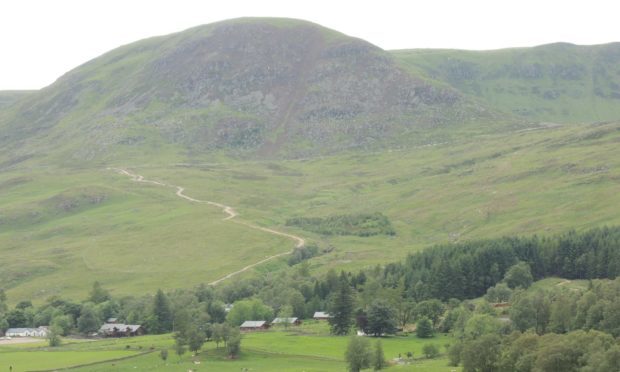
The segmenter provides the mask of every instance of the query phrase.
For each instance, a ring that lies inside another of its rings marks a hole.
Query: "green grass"
[[[333,251],[310,260],[312,271],[319,273],[330,268],[351,269],[402,259],[406,254],[436,243],[513,235],[546,234],[620,223],[618,183],[620,176],[620,124],[570,126],[465,138],[447,144],[365,154],[356,153],[295,161],[216,161],[177,166],[168,163],[135,165],[132,169],[148,178],[185,186],[187,195],[233,206],[240,214],[237,219],[302,235],[322,247],[333,246]],[[192,204],[175,196],[173,189],[137,183],[106,169],[49,168],[18,168],[0,173],[0,276],[12,303],[26,298],[38,302],[54,294],[78,298],[85,295],[94,280],[99,280],[116,295],[152,292],[159,287],[170,289],[208,282],[270,255],[291,250],[294,242],[223,220],[224,214],[216,207]],[[382,212],[391,221],[396,236],[324,236],[285,225],[288,218],[367,213]],[[81,203],[77,208],[65,210],[56,206],[77,190],[84,195],[105,195],[106,199],[97,204]],[[288,267],[284,259],[257,267],[260,272]],[[9,215],[19,217],[9,224],[3,223]]]
[[[93,352],[57,351],[43,350],[38,351],[24,351],[0,352],[0,365],[5,366],[13,366],[13,372],[40,370],[50,370],[84,364],[98,362],[113,359],[128,357],[136,354],[135,352],[118,350],[114,351],[104,350]]]
[[[159,287],[171,289],[214,280],[270,255],[289,250],[295,245],[291,240],[257,231],[235,223],[221,221],[226,215],[218,208],[206,205],[195,205],[174,196],[174,190],[133,183],[128,177],[105,171],[91,173],[67,174],[63,177],[39,175],[31,181],[6,190],[7,197],[0,202],[2,211],[21,211],[18,218],[6,227],[0,225],[0,245],[2,252],[2,261],[13,263],[0,270],[0,277],[7,288],[19,288],[20,292],[9,296],[14,298],[21,297],[40,301],[51,295],[78,296],[85,291],[84,277],[90,282],[100,280],[117,295],[140,293],[146,289],[152,291]],[[67,212],[58,212],[55,205],[48,207],[36,200],[53,198],[58,194],[66,195],[72,191],[74,183],[90,185],[108,184],[105,189],[106,201]],[[46,218],[31,215],[30,211],[35,211]],[[23,245],[29,247],[27,252],[22,250]],[[3,178],[16,179],[11,176]]]
[[[307,356],[331,358],[338,360],[343,359],[349,337],[319,336],[301,334],[291,331],[289,332],[271,332],[247,334],[243,341],[244,348],[265,353],[291,355],[303,355]],[[422,357],[422,348],[424,344],[435,344],[443,351],[443,345],[451,342],[450,337],[440,335],[430,339],[420,339],[414,336],[402,337],[397,336],[382,338],[385,355],[388,360],[396,358],[400,354],[404,357],[408,351],[414,352],[414,357],[418,358]]]
[[[171,335],[159,335],[120,339],[107,339],[95,341],[66,342],[60,348],[50,349],[40,345],[13,345],[0,348],[0,364],[5,365],[12,363],[15,371],[50,369],[90,364],[73,370],[80,371],[146,371],[150,370],[175,371],[192,369],[197,370],[237,371],[247,367],[250,371],[341,371],[345,369],[344,354],[349,337],[327,336],[327,324],[311,321],[300,327],[292,327],[287,331],[281,330],[247,334],[243,335],[242,352],[237,360],[228,360],[222,344],[218,350],[213,342],[206,343],[201,352],[194,356],[187,354],[180,358],[173,352],[173,340]],[[393,360],[400,352],[404,357],[407,351],[414,352],[414,360],[408,365],[394,365],[388,370],[417,371],[451,371],[455,367],[448,367],[444,356],[431,360],[425,359],[421,352],[422,345],[429,343],[437,344],[443,352],[443,345],[452,341],[449,337],[441,335],[425,341],[414,336],[382,338],[386,359]],[[159,358],[160,349],[169,349],[169,357],[166,363]],[[122,360],[115,359],[135,355],[136,356]]]
[[[186,371],[190,369],[196,370],[231,371],[239,372],[243,368],[247,368],[252,371],[339,371],[346,369],[345,363],[341,361],[334,361],[300,357],[268,355],[249,351],[241,354],[238,359],[231,360],[226,357],[223,349],[215,350],[211,348],[194,357],[186,356],[180,359],[171,351],[167,362],[163,362],[157,353],[149,354],[125,361],[107,363],[74,369],[78,371],[149,371],[153,370],[162,371]]]
[[[539,289],[548,290],[560,288],[576,291],[584,291],[588,289],[588,280],[569,280],[561,278],[557,278],[547,278],[534,282],[528,290],[535,290]]]

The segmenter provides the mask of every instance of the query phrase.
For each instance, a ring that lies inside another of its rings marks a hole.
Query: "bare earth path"
[[[562,281],[557,283],[556,286],[563,286],[567,284],[571,283],[571,280],[565,279]]]
[[[31,343],[44,342],[47,340],[43,338],[22,337],[18,337],[8,338],[3,337],[1,338],[0,339],[0,345],[7,345],[20,344]]]
[[[196,199],[184,194],[185,189],[183,187],[146,179],[141,175],[135,174],[125,169],[117,168],[108,168],[131,178],[133,182],[147,183],[159,186],[175,188],[177,196],[190,202],[206,204],[220,208],[227,215],[223,220],[239,224],[249,228],[265,232],[271,234],[286,237],[296,242],[295,248],[299,248],[305,245],[305,239],[298,236],[267,228],[258,226],[247,222],[235,219],[238,215],[236,211],[231,207],[217,202]],[[270,256],[264,259],[249,265],[237,271],[230,273],[223,277],[209,283],[211,285],[215,285],[223,281],[248,270],[263,263],[267,262],[278,257],[290,254],[292,251],[285,252]]]

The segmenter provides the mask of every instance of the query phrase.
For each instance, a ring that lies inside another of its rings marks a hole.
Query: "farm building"
[[[5,336],[10,337],[46,337],[48,333],[48,327],[43,326],[36,328],[10,328],[5,332]]]
[[[256,331],[265,330],[269,328],[269,324],[265,321],[245,321],[240,327],[241,332],[242,331]]]
[[[313,318],[313,319],[318,320],[327,320],[332,317],[326,312],[318,311],[314,313]]]
[[[296,317],[286,317],[282,318],[278,317],[279,318],[275,318],[272,322],[272,324],[282,324],[299,325],[301,324],[301,320]]]
[[[130,325],[111,323],[107,323],[102,325],[98,332],[99,335],[106,337],[126,337],[144,335],[144,329],[139,325]]]

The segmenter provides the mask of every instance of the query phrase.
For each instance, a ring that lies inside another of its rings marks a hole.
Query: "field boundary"
[[[134,355],[111,359],[95,362],[76,365],[65,367],[51,369],[41,370],[31,370],[25,372],[52,372],[62,370],[68,370],[80,368],[108,363],[127,360],[130,359],[135,358],[149,354],[154,352],[157,350],[150,350],[148,351],[134,354]]]

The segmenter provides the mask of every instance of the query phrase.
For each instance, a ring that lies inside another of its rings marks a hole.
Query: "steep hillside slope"
[[[559,123],[570,123],[611,121],[620,119],[620,43],[591,46],[580,46],[564,43],[557,43],[530,48],[519,48],[488,51],[438,50],[405,50],[392,52],[401,65],[414,73],[423,73],[434,79],[450,84],[464,94],[475,98],[487,106],[523,117],[532,121],[549,121]]]
[[[19,91],[0,91],[0,109],[6,108],[15,102],[24,97],[28,94],[34,92],[32,91],[25,90],[21,91],[17,90]]]
[[[11,145],[24,156],[50,154],[73,161],[118,159],[140,155],[146,158],[164,152],[183,158],[221,150],[270,156],[303,156],[404,141],[403,137],[414,137],[429,128],[486,119],[490,117],[483,109],[464,100],[453,88],[435,86],[400,69],[388,53],[371,44],[307,22],[283,19],[238,19],[199,27],[176,34],[145,40],[116,49],[71,71],[50,86],[29,97],[1,119],[0,145]]]

